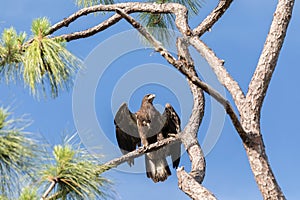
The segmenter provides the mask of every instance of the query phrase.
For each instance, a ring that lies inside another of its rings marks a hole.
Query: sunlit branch
[[[288,26],[291,18],[294,4],[295,0],[280,0],[275,11],[271,26],[265,42],[264,47],[261,54],[256,68],[248,88],[248,92],[246,96],[246,101],[254,103],[256,104],[251,106],[259,113],[271,79],[276,66],[279,55],[286,35]],[[255,99],[255,101],[252,100]]]
[[[191,115],[188,122],[183,131],[180,135],[181,140],[185,147],[188,153],[191,163],[191,170],[189,174],[200,184],[203,182],[205,175],[206,163],[203,151],[198,141],[198,136],[197,138],[199,128],[203,118],[205,109],[205,103],[204,94],[201,88],[194,84],[188,79],[187,79],[190,89],[193,95],[193,107]],[[198,77],[195,69],[193,60],[189,52],[188,48],[188,44],[184,38],[178,38],[176,43],[178,54],[179,60],[182,60],[186,67],[194,76]],[[183,182],[188,180],[184,179]]]
[[[121,164],[134,158],[140,157],[146,153],[157,150],[169,144],[171,144],[180,141],[179,137],[171,137],[167,138],[158,142],[151,144],[150,145],[146,147],[144,146],[137,149],[127,154],[109,161],[103,164],[102,165],[102,166],[106,166],[110,168],[115,167],[116,167]]]
[[[162,13],[172,13],[176,16],[175,23],[177,27],[181,32],[187,34],[185,35],[190,35],[191,33],[187,23],[187,11],[186,7],[180,4],[176,3],[165,3],[161,4],[155,3],[130,2],[129,2],[127,3],[122,3],[107,5],[97,5],[82,9],[78,11],[61,21],[52,26],[49,31],[49,35],[60,29],[68,26],[79,18],[88,14],[93,13],[104,11],[114,11],[118,9],[124,10],[127,13],[139,12]]]
[[[216,75],[221,84],[229,91],[232,96],[235,103],[240,112],[242,111],[239,109],[244,102],[245,98],[245,96],[242,90],[239,85],[232,77],[227,71],[225,67],[224,66],[224,61],[218,58],[215,54],[212,49],[211,49],[202,41],[196,36],[195,37],[191,37],[189,38],[189,42],[203,57],[208,63]]]
[[[196,182],[194,178],[186,172],[185,171],[183,167],[182,167],[178,169],[177,170],[178,184],[179,188],[183,191],[190,197],[193,199],[198,200],[203,200],[201,199],[210,200],[214,200],[218,199],[214,196],[214,194],[197,182]]]
[[[86,38],[96,34],[108,28],[116,23],[122,19],[121,15],[115,14],[113,16],[93,27],[85,30],[72,33],[68,34],[64,34],[57,37],[60,38],[61,38],[67,41],[70,41],[82,38]]]
[[[193,28],[193,35],[196,36],[196,35],[200,37],[202,35],[206,32],[210,30],[215,23],[220,19],[230,6],[233,1],[234,0],[220,0],[218,5],[217,6],[194,30]]]

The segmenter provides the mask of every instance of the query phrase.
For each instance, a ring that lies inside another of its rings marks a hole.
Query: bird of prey
[[[137,146],[146,146],[169,137],[173,134],[178,134],[180,131],[180,119],[174,109],[170,104],[166,104],[163,115],[153,106],[154,94],[147,94],[143,99],[139,110],[135,114],[130,112],[126,103],[123,103],[116,114],[114,121],[116,129],[116,136],[119,147],[122,153],[126,154],[136,149]],[[166,159],[167,156],[171,156],[173,168],[177,168],[180,161],[180,143],[178,142],[145,154],[145,159],[146,173],[147,177],[152,179],[155,183],[161,181],[165,181],[171,172]],[[134,163],[133,159],[128,161],[128,163],[131,167]]]

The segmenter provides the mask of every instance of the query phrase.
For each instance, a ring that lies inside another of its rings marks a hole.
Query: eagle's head
[[[155,97],[155,94],[148,94],[144,97],[143,101],[147,102],[152,103]]]

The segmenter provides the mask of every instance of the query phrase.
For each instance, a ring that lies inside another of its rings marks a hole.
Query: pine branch
[[[181,190],[185,192],[188,196],[194,200],[204,200],[202,199],[209,200],[214,200],[218,199],[213,195],[215,194],[212,193],[200,184],[197,182],[196,182],[194,178],[186,172],[185,172],[183,167],[177,169],[178,185]]]
[[[185,147],[188,153],[191,163],[191,170],[189,174],[200,184],[203,182],[205,175],[206,167],[206,163],[203,151],[198,141],[198,131],[204,115],[205,106],[205,102],[203,90],[196,85],[195,85],[188,79],[187,79],[190,89],[193,95],[193,106],[192,113],[189,119],[188,123],[185,127],[184,130],[180,136],[181,140]],[[188,48],[188,44],[184,38],[178,38],[176,43],[179,60],[182,60],[185,66],[194,76],[198,77],[194,66],[194,62],[189,52]],[[184,187],[180,189],[185,189]]]
[[[68,42],[74,40],[80,39],[82,38],[86,38],[94,35],[110,27],[121,20],[122,18],[120,15],[116,14],[113,15],[113,16],[93,27],[85,30],[72,33],[68,34],[64,34],[57,37],[57,38],[61,38]]]
[[[130,160],[141,156],[152,151],[158,150],[159,149],[167,145],[172,144],[181,140],[180,139],[179,137],[171,137],[163,140],[149,145],[150,146],[144,147],[146,146],[141,147],[127,154],[115,159],[111,160],[107,162],[100,166],[106,166],[109,168],[116,167],[121,164]]]
[[[142,12],[157,13],[168,14],[166,13],[172,14],[171,13],[175,15],[175,23],[180,32],[186,35],[190,35],[191,31],[188,25],[187,20],[187,11],[186,7],[180,4],[176,3],[165,3],[161,4],[153,3],[130,2],[126,3],[121,3],[109,5],[97,5],[82,9],[78,11],[61,21],[52,26],[48,31],[48,35],[50,35],[64,27],[68,27],[71,23],[75,21],[79,18],[87,15],[93,13],[104,11],[114,12],[115,10],[120,9],[127,13]],[[62,37],[68,41],[88,37],[97,33],[107,28],[120,20],[120,18],[118,15],[114,15],[105,21],[96,26],[86,30],[77,32],[76,33],[66,34],[56,37]],[[30,44],[30,41],[26,42]]]
[[[280,0],[278,3],[270,29],[265,42],[264,47],[261,54],[255,71],[249,85],[248,92],[246,96],[246,102],[251,102],[256,104],[251,106],[259,113],[271,79],[276,66],[277,62],[286,34],[287,30],[292,14],[294,4],[295,0]],[[258,119],[260,118],[258,115]],[[255,101],[252,100],[255,99]]]
[[[216,75],[221,84],[229,91],[236,105],[239,110],[240,113],[242,111],[240,109],[243,104],[245,100],[245,96],[242,90],[239,85],[232,77],[227,71],[225,67],[224,66],[224,60],[219,59],[211,49],[202,41],[197,37],[199,36],[193,36],[195,37],[190,37],[189,40],[190,44],[197,50],[208,63]]]
[[[193,30],[193,35],[196,36],[196,35],[200,37],[202,35],[206,32],[210,30],[213,25],[220,19],[230,6],[233,1],[234,0],[220,0],[219,3],[215,9]]]

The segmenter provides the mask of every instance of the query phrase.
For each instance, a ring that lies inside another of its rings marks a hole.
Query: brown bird
[[[170,104],[166,104],[164,113],[162,114],[153,106],[154,94],[148,94],[143,99],[140,109],[134,114],[130,112],[126,103],[123,103],[116,114],[114,122],[116,127],[116,136],[119,147],[122,153],[125,154],[134,150],[142,144],[146,146],[169,137],[173,134],[178,134],[180,131],[180,120],[176,112]],[[171,156],[173,164],[173,168],[177,168],[180,161],[180,143],[178,142],[159,149],[159,150],[145,154],[145,164],[147,177],[152,179],[154,182],[165,181],[171,172],[166,159],[167,156]],[[127,162],[131,167],[134,163],[133,159]]]

